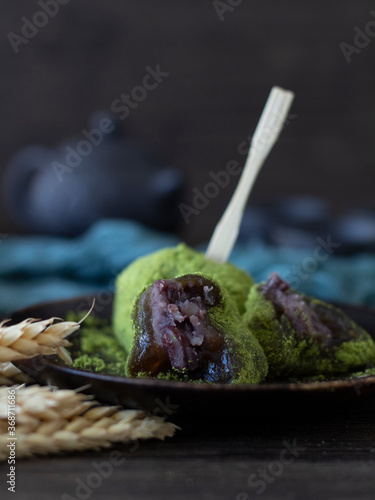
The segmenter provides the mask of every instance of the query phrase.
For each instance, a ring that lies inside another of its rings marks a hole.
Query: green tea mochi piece
[[[269,365],[269,378],[311,376],[340,374],[370,366],[375,364],[375,344],[369,334],[352,320],[341,310],[325,302],[306,296],[291,289],[277,274],[273,272],[267,282],[252,286],[246,305],[245,321],[264,349]]]
[[[262,381],[267,373],[267,361],[258,341],[253,337],[243,320],[231,298],[210,277],[190,274],[172,279],[159,279],[144,290],[137,299],[132,315],[133,327],[133,341],[127,363],[127,374],[133,377],[142,376],[222,383],[256,383]]]
[[[251,286],[253,282],[250,276],[244,271],[239,269],[230,263],[220,264],[206,259],[204,254],[193,250],[182,243],[176,247],[166,248],[152,254],[137,259],[120,273],[116,281],[113,316],[114,333],[128,352],[132,344],[131,312],[136,298],[142,289],[159,279],[169,279],[181,275],[191,273],[204,273],[210,276],[230,294],[240,313],[244,313],[244,305]]]

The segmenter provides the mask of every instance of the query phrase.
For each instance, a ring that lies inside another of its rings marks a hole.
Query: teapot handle
[[[7,166],[3,180],[3,197],[6,207],[20,226],[33,230],[34,226],[33,209],[30,197],[30,189],[33,179],[37,173],[47,162],[51,160],[51,153],[47,148],[40,146],[31,146],[22,150],[12,158],[11,162]]]

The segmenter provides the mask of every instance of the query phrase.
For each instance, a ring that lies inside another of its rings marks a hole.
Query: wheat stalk
[[[70,343],[65,339],[80,327],[81,319],[80,323],[63,321],[53,324],[57,318],[52,318],[42,321],[29,318],[15,325],[9,326],[4,326],[7,321],[0,322],[0,385],[11,385],[15,383],[28,383],[33,380],[24,374],[10,362],[20,359],[30,358],[39,355],[57,354],[68,364],[72,363],[71,357],[64,347]]]
[[[30,318],[17,324],[9,326],[5,326],[7,320],[0,323],[0,385],[11,385],[16,382],[20,383],[31,382],[31,379],[25,375],[10,362],[13,361],[33,357],[39,355],[44,355],[57,354],[68,364],[72,364],[72,360],[68,352],[65,348],[70,343],[65,339],[75,331],[80,328],[80,323],[63,321],[56,323],[53,322],[58,318],[51,318],[41,321]]]
[[[79,328],[81,324],[91,312],[94,306],[94,302],[87,314],[78,322],[70,321],[61,321],[58,323],[53,323],[60,318],[50,318],[43,321],[29,318],[17,324],[9,326],[3,326],[10,320],[6,320],[0,323],[0,363],[14,361],[20,359],[30,358],[39,355],[47,355],[56,354],[60,356],[66,363],[71,364],[72,360],[69,354],[64,347],[70,343],[65,339]]]
[[[47,387],[34,385],[27,387],[20,386],[12,388],[16,390],[16,458],[27,457],[37,454],[55,454],[61,452],[106,448],[117,442],[125,442],[140,439],[172,437],[176,428],[174,424],[166,422],[160,417],[156,417],[139,410],[124,410],[119,407],[101,405],[87,396],[72,390],[60,390],[54,391]],[[9,453],[7,446],[9,444],[7,404],[9,387],[0,387],[0,461],[6,460]]]
[[[10,362],[20,359],[30,358],[39,355],[45,355],[56,354],[64,361],[68,364],[72,364],[72,360],[68,352],[65,348],[70,343],[65,339],[79,328],[81,324],[91,312],[94,306],[95,302],[94,300],[91,308],[79,322],[67,321],[61,321],[54,324],[54,320],[59,320],[59,318],[52,318],[42,321],[31,318],[29,318],[17,324],[9,326],[3,326],[10,320],[5,320],[0,323],[0,385],[10,385],[16,382],[23,383],[28,383],[33,381],[29,378]]]
[[[8,326],[4,326],[4,322],[0,323],[0,362],[8,362],[33,357],[39,355],[59,354],[65,360],[71,362],[70,356],[64,348],[70,343],[65,338],[80,327],[79,323],[62,321],[54,324],[55,318],[40,321],[30,318],[15,325]]]

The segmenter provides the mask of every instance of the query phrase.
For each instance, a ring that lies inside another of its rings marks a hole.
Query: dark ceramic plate
[[[87,386],[84,392],[93,394],[101,402],[148,410],[155,414],[168,416],[177,412],[186,416],[197,418],[212,416],[246,418],[268,414],[286,415],[298,412],[325,411],[343,404],[349,405],[375,397],[375,376],[310,383],[266,383],[254,385],[199,384],[147,379],[135,379],[97,374],[63,366],[50,359],[38,357],[31,360],[17,361],[16,365],[40,383],[71,389]],[[64,318],[68,311],[81,311],[93,302],[86,297],[42,304],[18,311],[12,315],[12,322],[18,322],[28,317],[39,318],[59,317]],[[341,306],[348,314],[375,337],[375,310],[352,306]],[[97,301],[93,312],[97,317],[111,319],[112,302],[108,300],[105,306]]]

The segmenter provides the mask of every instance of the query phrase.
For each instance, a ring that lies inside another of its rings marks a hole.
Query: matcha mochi
[[[172,279],[158,279],[139,295],[132,316],[134,328],[127,343],[132,343],[127,364],[127,374],[133,377],[144,376],[185,380],[195,380],[218,383],[257,383],[263,380],[267,373],[267,362],[263,351],[258,342],[252,335],[240,315],[232,299],[210,277],[190,274]]]
[[[375,364],[375,345],[370,335],[353,321],[341,310],[322,301],[306,296],[291,289],[277,274],[273,272],[267,282],[252,286],[246,305],[244,319],[264,350],[269,364],[269,378],[302,377],[339,374],[364,368]]]

